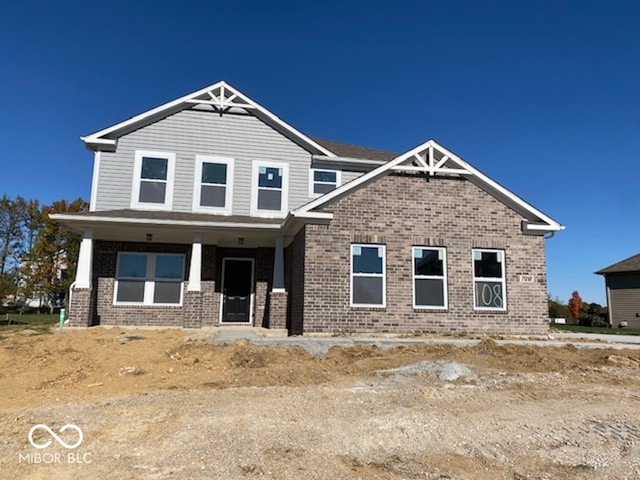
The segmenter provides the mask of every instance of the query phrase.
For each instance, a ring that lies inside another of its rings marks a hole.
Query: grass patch
[[[552,324],[550,329],[555,330],[580,333],[595,333],[599,334],[622,335],[640,335],[640,329],[634,328],[594,327],[575,325]]]
[[[57,325],[59,318],[59,314],[27,313],[21,315],[16,312],[12,312],[8,313],[4,313],[0,314],[0,326],[22,326],[30,328],[36,326],[50,326]]]

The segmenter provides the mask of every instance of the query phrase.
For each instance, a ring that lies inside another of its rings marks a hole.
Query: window
[[[310,169],[310,178],[309,197],[316,197],[329,192],[340,186],[341,180],[341,172],[332,170]]]
[[[386,294],[385,269],[385,246],[381,245],[363,245],[355,244],[351,246],[351,306],[385,307]]]
[[[196,155],[196,159],[194,183],[194,194],[193,211],[201,211],[227,213],[231,213],[233,174],[233,159],[229,158]]]
[[[137,151],[135,156],[134,167],[134,176],[131,203],[132,207],[159,209],[171,208],[173,192],[173,182],[175,167],[175,154],[158,152]]]
[[[500,250],[473,249],[473,255],[474,277],[474,305],[476,309],[506,310],[505,285],[504,252]]]
[[[252,189],[252,208],[251,213],[255,215],[270,216],[283,216],[287,211],[288,179],[288,165],[284,164],[267,162],[254,162],[253,166]]]
[[[413,254],[414,303],[414,308],[447,308],[446,260],[446,250],[443,248],[425,247],[413,247]]]
[[[182,285],[184,274],[184,255],[178,254],[157,254],[120,252],[118,256],[114,303],[119,304],[168,305],[180,305],[182,301]]]

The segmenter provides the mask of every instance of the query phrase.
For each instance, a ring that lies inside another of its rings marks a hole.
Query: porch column
[[[201,291],[201,281],[202,259],[202,245],[201,234],[194,234],[192,248],[188,284],[187,291],[192,291],[197,292]]]
[[[283,241],[283,237],[277,237],[276,241],[274,262],[273,277],[272,292],[285,292],[284,281],[284,260]]]
[[[75,289],[87,289],[91,288],[92,272],[92,231],[89,230],[84,232],[80,245],[75,282]]]

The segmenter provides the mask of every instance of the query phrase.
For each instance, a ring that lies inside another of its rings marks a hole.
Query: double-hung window
[[[233,158],[196,155],[196,159],[194,183],[194,193],[193,210],[216,213],[231,213],[233,174]]]
[[[413,247],[413,267],[414,299],[414,308],[447,308],[446,257],[446,250],[443,248],[429,247]]]
[[[149,305],[180,305],[182,301],[182,286],[184,275],[184,255],[180,254],[146,253],[130,252],[120,252],[118,255],[114,302],[116,304]]]
[[[265,162],[254,161],[253,165],[251,213],[255,215],[270,216],[283,216],[287,211],[288,181],[288,164],[283,163]]]
[[[351,244],[351,306],[370,307],[385,307],[386,303],[386,286],[385,271],[386,267],[385,250],[385,245],[357,244]]]
[[[482,310],[506,310],[505,279],[505,256],[503,250],[483,249],[473,249],[474,289],[474,303],[475,309]]]
[[[162,152],[136,151],[134,163],[134,173],[131,202],[132,207],[159,209],[170,209],[172,205],[174,173],[175,171],[175,154]]]
[[[310,169],[310,176],[309,197],[316,197],[329,192],[337,188],[341,183],[341,172],[336,170]]]

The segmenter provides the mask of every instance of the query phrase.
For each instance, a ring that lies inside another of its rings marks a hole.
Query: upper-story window
[[[254,215],[265,216],[282,216],[286,214],[288,202],[288,164],[282,163],[253,161],[251,213]]]
[[[170,209],[172,205],[173,189],[175,166],[175,154],[163,152],[136,151],[134,165],[134,173],[131,203],[131,207],[158,209]]]
[[[233,174],[233,158],[197,155],[195,168],[193,210],[198,211],[226,213],[231,213]]]
[[[506,310],[504,254],[504,250],[482,249],[473,249],[473,256],[474,278],[474,305],[476,310]]]
[[[310,169],[309,196],[312,197],[316,197],[326,193],[335,189],[341,184],[341,171],[318,169]]]

